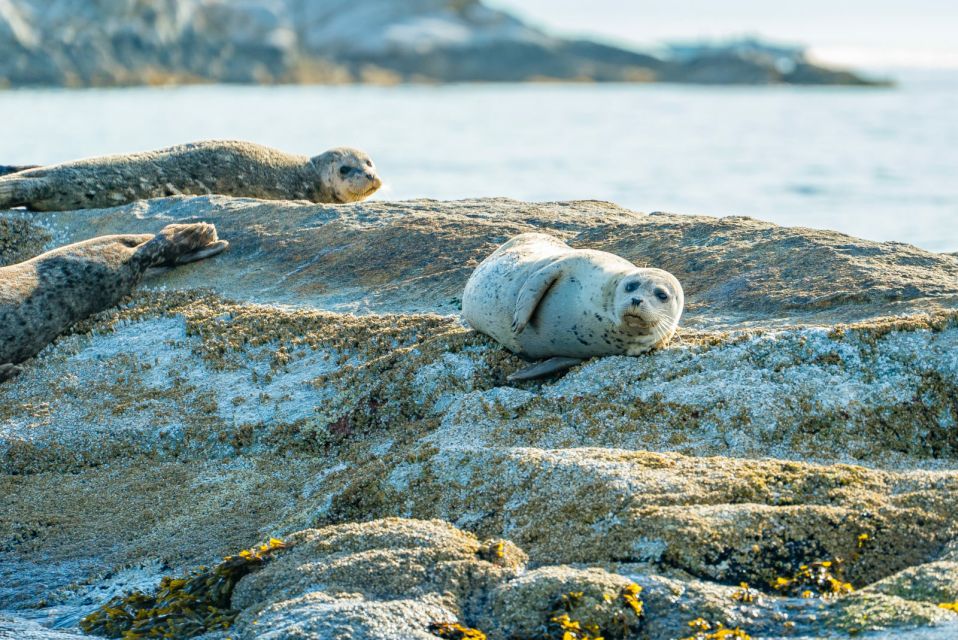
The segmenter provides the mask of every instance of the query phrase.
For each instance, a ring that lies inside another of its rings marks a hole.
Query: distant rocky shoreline
[[[476,0],[422,0],[411,4],[382,0],[271,1],[123,0],[107,3],[50,3],[39,0],[7,0],[0,4],[0,87],[94,87],[212,83],[396,84],[413,83],[562,81],[571,82],[665,82],[711,84],[882,85],[849,71],[830,69],[812,63],[800,52],[747,40],[727,46],[686,48],[661,57],[595,42],[555,37]]]

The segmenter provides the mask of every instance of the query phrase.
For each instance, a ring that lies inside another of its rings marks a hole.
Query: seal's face
[[[366,153],[356,149],[344,148],[338,148],[320,156],[325,157],[324,178],[336,200],[343,203],[361,201],[370,196],[382,186],[382,182],[371,159]]]
[[[674,332],[684,307],[684,293],[680,283],[673,275],[660,269],[647,268],[636,270],[622,277],[615,290],[614,313],[619,322],[619,328],[629,334],[639,336],[649,336],[649,345],[658,345],[667,342]]]

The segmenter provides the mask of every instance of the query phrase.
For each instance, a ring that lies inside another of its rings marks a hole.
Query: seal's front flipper
[[[517,299],[512,326],[513,332],[517,334],[523,331],[533,317],[539,305],[549,290],[562,275],[562,268],[561,263],[555,262],[538,270],[523,283]]]
[[[0,383],[13,378],[20,374],[23,369],[19,366],[8,363],[6,364],[0,364]]]
[[[511,382],[531,380],[545,377],[563,372],[576,365],[580,364],[584,360],[578,358],[566,357],[553,357],[522,369],[508,376],[507,380]]]
[[[217,240],[202,248],[179,256],[172,262],[151,267],[146,270],[144,277],[151,278],[162,276],[179,266],[202,260],[216,255],[222,252],[229,246],[229,242],[224,240]]]
[[[224,240],[218,240],[203,248],[187,254],[178,257],[175,262],[176,265],[182,265],[201,260],[219,254],[229,246],[229,242]]]
[[[144,270],[159,266],[176,266],[193,262],[219,253],[227,247],[228,243],[219,239],[214,224],[202,223],[169,224],[150,240],[137,247],[138,259]],[[4,179],[0,179],[1,186]]]

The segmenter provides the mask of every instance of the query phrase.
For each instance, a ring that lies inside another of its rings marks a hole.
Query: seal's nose
[[[632,298],[632,305],[636,306],[640,306],[643,302],[643,298]]]
[[[367,172],[366,177],[377,189],[382,186],[382,181],[376,174]]]

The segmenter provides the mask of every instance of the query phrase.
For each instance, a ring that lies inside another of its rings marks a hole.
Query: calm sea
[[[240,138],[310,155],[337,145],[360,146],[372,154],[387,184],[377,199],[505,196],[527,200],[604,199],[638,210],[752,216],[783,224],[835,229],[868,239],[905,241],[936,251],[958,251],[958,71],[902,74],[895,89],[698,87],[661,85],[495,85],[427,87],[255,87],[221,86],[103,90],[27,90],[0,92],[0,164],[57,162],[92,155],[148,149],[204,138]]]

